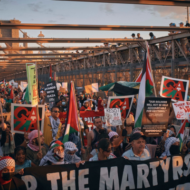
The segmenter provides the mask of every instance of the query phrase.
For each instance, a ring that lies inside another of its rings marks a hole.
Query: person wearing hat
[[[147,160],[151,158],[149,151],[146,148],[145,150],[146,138],[142,133],[133,133],[135,134],[131,135],[130,140],[132,148],[127,151],[123,153],[122,157],[123,157],[130,160]]]
[[[15,173],[15,161],[11,157],[7,156],[0,158],[0,189],[3,190],[25,190],[27,189],[25,184],[21,179],[14,177]]]
[[[39,166],[55,165],[64,164],[65,164],[64,159],[64,145],[61,141],[57,140],[55,140],[51,142],[50,145],[49,149],[47,153],[42,159]]]
[[[51,116],[45,118],[44,127],[44,132],[43,130],[44,138],[44,143],[48,145],[49,145],[52,140],[55,140],[61,137],[62,133],[61,134],[61,129],[62,123],[60,122],[59,115],[60,112],[59,107],[55,106],[54,105],[51,109]]]
[[[89,103],[87,99],[86,101],[84,101],[83,105],[80,110],[81,111],[91,111],[91,107],[89,107]]]
[[[28,136],[29,140],[29,143],[27,144],[26,153],[26,157],[27,159],[32,161],[33,165],[39,166],[40,162],[40,161],[44,155],[45,155],[47,151],[44,145],[44,139],[43,134],[40,130],[40,139],[41,149],[41,153],[39,150],[38,134],[38,130],[34,130],[30,132]]]

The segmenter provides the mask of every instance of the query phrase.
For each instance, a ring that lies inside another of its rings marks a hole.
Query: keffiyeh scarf
[[[60,123],[60,119],[58,117],[57,120],[56,120],[51,116],[49,117],[52,128],[52,137],[54,141],[57,134],[58,130],[58,128]]]

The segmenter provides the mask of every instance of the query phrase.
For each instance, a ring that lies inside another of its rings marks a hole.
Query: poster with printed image
[[[187,119],[190,120],[190,101],[185,101],[181,102],[177,102],[172,104],[173,106],[176,118],[176,119],[181,120]]]
[[[120,108],[121,115],[122,116],[120,117],[127,118],[130,112],[133,101],[134,96],[110,96],[108,99],[108,104],[107,108]]]
[[[19,133],[23,134],[26,132],[30,132],[33,130],[37,130],[37,120],[36,107],[33,106],[28,104],[13,104],[12,102],[11,107],[11,131],[14,133]],[[43,133],[44,120],[45,112],[45,107],[44,105],[40,105],[38,106],[39,110],[39,117],[40,129]]]
[[[121,114],[120,109],[118,108],[106,108],[108,109],[104,109],[106,124],[106,126],[110,127],[111,126],[117,126],[122,125]]]
[[[189,84],[189,80],[185,80],[174,78],[163,76],[162,75],[162,79],[160,87],[160,96],[163,97],[170,98],[174,101],[186,101],[187,99],[188,90]]]

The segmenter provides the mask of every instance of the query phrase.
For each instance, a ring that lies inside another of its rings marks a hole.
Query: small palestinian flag
[[[184,134],[185,129],[186,125],[186,124],[188,121],[189,120],[185,120],[181,123],[181,127],[178,133],[177,138],[179,138],[180,142],[180,153],[181,151],[183,146]]]

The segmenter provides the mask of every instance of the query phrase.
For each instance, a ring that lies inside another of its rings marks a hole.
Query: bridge
[[[42,86],[49,81],[49,66],[52,65],[53,72],[55,72],[59,82],[68,82],[72,80],[74,81],[76,86],[84,86],[94,82],[98,82],[100,86],[112,82],[121,80],[128,81],[134,81],[138,75],[142,68],[144,58],[145,44],[145,40],[148,41],[150,48],[151,60],[154,78],[156,85],[156,90],[159,91],[161,78],[164,75],[178,78],[189,79],[189,73],[190,45],[188,39],[190,39],[190,27],[136,26],[82,25],[64,25],[36,24],[8,23],[0,21],[0,30],[20,30],[23,34],[23,38],[15,37],[0,37],[0,43],[5,43],[7,47],[0,47],[0,65],[1,73],[0,80],[6,79],[7,81],[13,79],[18,82],[27,80],[26,75],[25,64],[35,62],[38,66],[38,75],[40,86]],[[21,29],[40,29],[65,30],[105,30],[109,31],[113,30],[152,31],[169,31],[173,34],[151,40],[149,39],[108,38],[31,38]],[[89,46],[81,47],[46,47],[44,43],[99,43],[100,45],[93,47]],[[37,43],[41,47],[28,47],[27,43]],[[16,44],[18,43],[24,43],[26,47],[12,46],[8,44]],[[35,53],[32,51],[37,51],[41,53]],[[172,33],[171,31],[176,31],[176,33]],[[44,53],[43,51],[48,51],[48,53]],[[58,52],[62,50],[65,52]],[[111,45],[107,44],[115,43]]]

